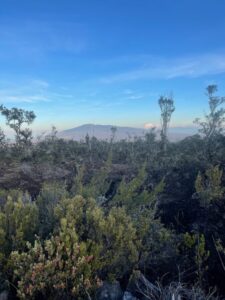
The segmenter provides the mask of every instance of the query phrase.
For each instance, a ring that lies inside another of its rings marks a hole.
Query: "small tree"
[[[217,85],[209,85],[206,89],[206,94],[208,97],[209,101],[209,113],[204,115],[206,116],[205,117],[203,121],[199,118],[195,119],[194,123],[198,124],[200,128],[199,127],[199,132],[202,134],[205,139],[205,143],[206,143],[205,147],[207,158],[208,159],[212,159],[213,155],[216,151],[217,147],[216,146],[217,137],[224,131],[225,117],[225,109],[221,106],[225,101],[225,97],[221,97],[215,96],[215,94],[217,90]]]
[[[28,111],[21,109],[15,108],[9,109],[1,105],[0,107],[0,111],[2,115],[6,117],[6,124],[15,131],[16,135],[15,137],[16,139],[16,143],[20,145],[24,144],[25,145],[29,144],[31,143],[32,135],[32,131],[28,128],[23,128],[24,123],[25,124],[29,125],[33,122],[36,117],[33,111]]]
[[[6,142],[5,137],[5,135],[2,129],[0,127],[0,148],[4,147]]]
[[[158,102],[161,110],[161,120],[162,124],[161,135],[162,148],[164,152],[166,152],[167,144],[167,138],[169,123],[171,119],[172,114],[175,110],[174,102],[172,98],[170,97],[171,98],[161,96]]]
[[[199,131],[200,131],[208,140],[212,138],[217,134],[219,134],[223,131],[223,127],[225,120],[225,109],[220,107],[225,101],[225,97],[219,97],[214,95],[217,90],[217,85],[209,85],[206,89],[206,95],[208,96],[209,102],[209,113],[205,115],[205,119],[206,120],[202,121],[198,118],[193,122],[197,123],[200,127]]]
[[[111,130],[111,134],[110,141],[112,144],[115,140],[116,133],[117,131],[117,127],[113,126],[112,126],[110,130]]]

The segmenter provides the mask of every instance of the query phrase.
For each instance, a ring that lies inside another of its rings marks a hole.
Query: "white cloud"
[[[157,126],[151,123],[145,123],[144,126],[145,130],[146,129],[156,128]]]

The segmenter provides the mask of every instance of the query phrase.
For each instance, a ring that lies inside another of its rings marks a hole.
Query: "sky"
[[[143,127],[160,126],[159,96],[173,95],[176,108],[170,125],[174,127],[192,127],[194,118],[203,116],[207,109],[207,98],[204,91],[208,84],[218,84],[218,95],[225,95],[225,0],[74,0],[1,0],[0,13],[0,103],[9,108],[16,107],[34,111],[37,117],[32,128],[37,131],[48,130],[53,124],[59,131],[88,123],[101,124],[109,124],[119,126]],[[4,128],[5,119],[0,116],[0,126]]]

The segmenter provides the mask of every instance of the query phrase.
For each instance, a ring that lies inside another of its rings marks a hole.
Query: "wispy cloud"
[[[167,59],[162,59],[156,58],[155,62],[151,59],[150,63],[146,60],[145,66],[137,67],[135,69],[118,73],[100,78],[99,82],[107,84],[119,82],[132,81],[138,80],[153,79],[171,79],[181,77],[198,77],[207,75],[225,73],[225,54],[205,54],[200,56],[186,57]]]
[[[50,53],[50,54],[63,51],[67,53],[77,54],[86,49],[87,44],[87,40],[85,36],[85,32],[81,24],[63,21],[58,21],[50,22],[47,20],[32,20],[26,19],[15,24],[14,20],[6,19],[0,20],[0,37],[1,57],[19,56],[20,57],[36,59]]]
[[[125,100],[131,100],[135,101],[136,100],[149,99],[149,97],[157,97],[159,93],[147,91],[141,92],[137,90],[131,89],[124,89],[122,93],[122,99]]]
[[[45,102],[49,102],[50,100],[46,97],[38,95],[17,95],[13,94],[11,95],[0,91],[0,103],[10,103],[14,104],[19,103],[28,103]]]
[[[33,103],[46,102],[50,102],[61,99],[67,99],[72,97],[72,95],[54,92],[51,91],[49,82],[43,80],[37,79],[29,80],[23,83],[11,84],[10,83],[3,85],[0,86],[0,103],[8,103],[12,104],[23,103]],[[1,86],[5,86],[2,89]]]
[[[122,92],[126,95],[131,95],[135,92],[131,89],[126,89]]]
[[[139,94],[135,95],[131,95],[125,98],[128,100],[140,100],[144,98],[145,98],[145,96],[141,94],[137,95]]]
[[[125,89],[123,92],[124,99],[127,100],[139,100],[145,98],[146,95],[143,93],[141,93],[137,91],[130,89]]]
[[[36,80],[33,80],[32,79],[31,84],[40,88],[48,88],[49,87],[49,83],[47,81],[38,79],[34,79]]]

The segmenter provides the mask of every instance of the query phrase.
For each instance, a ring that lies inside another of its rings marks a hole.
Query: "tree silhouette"
[[[36,117],[36,116],[33,111],[28,111],[21,109],[15,108],[9,109],[1,105],[0,107],[0,111],[2,115],[6,117],[6,124],[15,131],[16,137],[15,135],[16,143],[20,145],[23,144],[28,144],[31,142],[32,136],[32,131],[28,128],[23,128],[24,123],[25,124],[29,125],[33,122]]]
[[[161,110],[161,120],[162,124],[161,135],[162,149],[165,154],[167,147],[167,139],[169,123],[171,119],[172,114],[175,110],[174,102],[172,98],[169,98],[161,96],[158,102]]]

